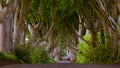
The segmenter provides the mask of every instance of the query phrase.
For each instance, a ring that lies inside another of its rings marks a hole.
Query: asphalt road
[[[78,64],[72,63],[69,61],[63,60],[65,61],[60,61],[56,63],[52,64],[24,64],[14,63],[13,61],[9,61],[8,63],[8,61],[0,60],[0,68],[120,68],[120,64],[110,64],[112,65],[108,64],[102,64],[104,65],[100,64]]]
[[[120,68],[120,65],[116,64],[112,65],[107,64],[109,65],[105,65],[93,64],[71,64],[73,63],[65,64],[66,63],[59,64],[61,63],[58,63],[54,64],[15,64],[2,66],[0,68]]]
[[[73,63],[71,61],[63,60],[59,61],[56,63]]]

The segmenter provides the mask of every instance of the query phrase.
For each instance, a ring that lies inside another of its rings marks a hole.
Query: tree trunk
[[[7,47],[6,48],[6,52],[9,53],[13,50],[13,41],[12,36],[13,38],[12,34],[13,30],[12,32],[12,21],[14,17],[14,11],[16,7],[17,1],[18,0],[13,1],[15,0],[7,0],[6,2],[6,6],[4,7],[2,6],[2,2],[4,2],[0,0],[0,12],[1,10],[0,16],[1,20],[0,20],[2,24],[0,24],[1,26],[1,30],[0,28],[1,32],[1,36],[2,36],[4,37],[0,37],[1,38],[1,42],[4,42],[0,44],[2,45],[1,46]],[[3,32],[3,33],[2,34],[2,32]]]
[[[5,27],[5,36],[6,36],[5,40],[5,44],[7,51],[7,53],[11,53],[9,52],[13,51],[13,37],[12,32],[13,34],[12,27],[12,22],[14,21],[12,21],[14,17],[14,12],[16,8],[17,0],[16,1],[12,0],[8,0],[6,1],[7,7],[5,7],[6,9],[5,17],[4,21]]]
[[[0,22],[0,52],[5,52],[5,35],[4,32],[5,34],[4,24]]]
[[[12,21],[11,20],[12,18],[6,16],[5,21],[5,28],[6,26],[5,30],[5,34],[6,38],[5,39],[5,43],[7,51],[7,53],[11,53],[9,52],[13,51],[13,45],[12,32],[13,32],[12,29],[11,24],[12,26]]]
[[[19,38],[19,34],[18,21],[18,9],[19,9],[17,5],[17,8],[15,12],[14,21],[14,27],[13,38],[13,42],[14,46],[18,45],[19,44],[19,40],[18,36]]]
[[[114,32],[112,33],[113,37],[113,57],[115,57],[115,55],[118,51],[119,53],[119,48],[120,42],[119,44],[120,38],[120,37],[118,33],[116,32]]]
[[[98,41],[97,37],[97,33],[95,31],[91,30],[91,43],[93,47],[96,47],[97,45],[97,41]]]
[[[25,27],[26,29],[24,18],[23,20],[23,15],[26,11],[25,10],[26,6],[27,8],[26,4],[23,3],[27,0],[22,0],[18,3],[21,5],[17,5],[17,8],[15,12],[14,23],[14,36],[13,43],[14,41],[14,46],[24,44],[25,42],[25,36],[26,38],[25,31]]]

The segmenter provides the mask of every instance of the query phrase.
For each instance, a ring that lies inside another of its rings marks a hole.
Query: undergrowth
[[[93,47],[87,44],[85,43],[87,42],[82,41],[82,42],[78,44],[79,49],[77,54],[77,58],[76,62],[78,63],[87,64],[112,64],[116,63],[120,61],[120,56],[117,51],[116,53],[115,51],[114,56],[113,55],[113,49],[111,44],[108,44],[110,45],[106,48],[104,44],[102,44],[98,43],[97,47],[93,48]],[[86,39],[88,41],[92,40],[91,39],[91,35],[90,34],[85,36],[84,35],[84,39]],[[99,41],[99,38],[98,39]]]
[[[0,52],[0,59],[7,60],[12,60],[18,62],[17,59],[17,57],[13,54],[9,54],[9,55],[3,52]]]
[[[46,50],[45,52],[45,49],[39,46],[35,48],[32,48],[32,46],[20,45],[22,46],[16,46],[14,49],[14,55],[18,58],[21,63],[28,63],[33,64],[46,63],[53,63],[54,62],[52,58],[50,57],[49,56],[47,52]]]

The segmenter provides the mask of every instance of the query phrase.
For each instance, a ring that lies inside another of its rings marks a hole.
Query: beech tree
[[[12,52],[15,46],[19,46],[23,44],[28,45],[35,47],[40,45],[42,46],[47,50],[52,57],[53,53],[57,58],[57,59],[61,58],[60,55],[62,51],[63,51],[69,55],[72,61],[76,59],[76,53],[78,49],[77,44],[82,42],[83,41],[90,45],[94,48],[97,47],[99,40],[98,42],[97,33],[101,31],[101,36],[100,45],[104,44],[107,48],[110,42],[113,47],[113,57],[115,51],[119,51],[120,54],[120,49],[117,48],[120,43],[120,34],[119,36],[120,30],[119,24],[120,20],[120,1],[118,0],[69,0],[0,0],[0,52],[4,51],[8,53]],[[91,41],[86,41],[83,37],[83,36],[88,34],[91,34]],[[56,51],[58,48],[60,52],[56,53]]]
[[[0,38],[1,36],[0,40],[1,39],[0,43],[1,45],[0,46],[2,52],[2,50],[5,51],[5,48],[7,52],[10,52],[13,48],[12,35],[12,22],[14,17],[14,13],[17,5],[17,0],[8,0],[5,2],[2,0],[0,0],[0,16],[1,24],[0,22],[1,28],[0,26],[1,30],[0,28],[1,33]]]

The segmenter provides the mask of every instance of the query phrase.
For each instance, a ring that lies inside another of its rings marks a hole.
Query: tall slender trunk
[[[5,35],[4,32],[5,34],[4,24],[0,22],[0,52],[5,52]]]
[[[25,12],[26,5],[23,3],[27,0],[22,0],[18,3],[21,5],[17,5],[17,8],[15,12],[14,23],[14,36],[13,43],[14,41],[14,46],[24,44],[25,42],[25,23],[23,17],[23,15]]]
[[[91,31],[91,43],[93,47],[96,47],[97,45],[97,41],[98,41],[97,37],[97,33],[95,31],[91,30],[90,33]]]
[[[105,40],[105,46],[107,49],[110,44],[112,45],[113,44],[111,38],[112,38],[111,35],[111,29],[108,24],[105,24],[104,22],[104,28]]]
[[[17,8],[15,12],[14,21],[14,29],[13,38],[13,42],[14,46],[19,44],[19,37],[18,39],[19,35],[19,31],[17,30],[19,30],[18,25],[18,9],[19,9],[17,5]]]
[[[113,38],[112,37],[113,41],[113,57],[115,57],[115,55],[118,51],[119,52],[119,48],[120,42],[120,37],[118,33],[119,32],[113,32],[112,30],[112,34]],[[118,53],[118,54],[119,56],[120,54]]]

